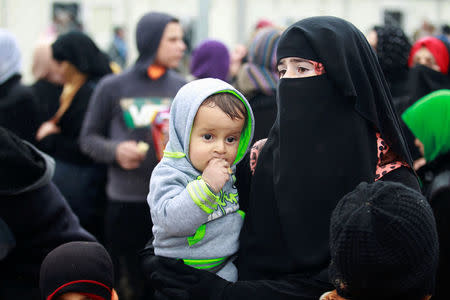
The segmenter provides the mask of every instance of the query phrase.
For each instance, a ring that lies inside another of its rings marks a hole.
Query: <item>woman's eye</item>
[[[234,137],[229,137],[226,139],[227,143],[234,143],[237,139]]]
[[[212,139],[212,135],[210,134],[204,134],[203,137],[204,140],[211,140]]]
[[[309,71],[309,69],[299,66],[297,69],[298,72],[300,73],[304,73]]]
[[[282,78],[286,72],[286,69],[282,69],[284,70],[278,70],[278,74],[279,78]]]

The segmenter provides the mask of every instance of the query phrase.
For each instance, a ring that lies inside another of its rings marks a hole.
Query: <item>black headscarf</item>
[[[272,278],[278,273],[303,273],[311,275],[327,268],[329,261],[328,249],[330,214],[341,197],[355,188],[361,181],[374,182],[377,160],[376,131],[380,132],[383,138],[403,160],[411,164],[411,160],[391,104],[391,97],[375,54],[362,33],[349,22],[333,17],[313,17],[298,22],[288,28],[281,37],[277,51],[277,58],[299,57],[323,63],[326,73],[315,77],[281,79],[278,86],[278,117],[260,154],[252,183],[248,210],[243,232],[244,241],[241,245],[240,259],[253,274],[245,274],[245,279]]]
[[[406,79],[408,68],[408,61],[411,45],[407,37],[401,28],[393,26],[375,26],[374,29],[376,31],[378,39],[376,49],[377,57],[386,80],[392,89],[392,84],[399,80],[403,80]]]
[[[59,61],[68,61],[77,68],[80,72],[85,74],[92,78],[97,78],[105,75],[111,73],[111,69],[109,65],[109,59],[103,52],[99,50],[95,43],[85,34],[77,31],[73,31],[60,36],[58,38],[52,45],[53,57]]]

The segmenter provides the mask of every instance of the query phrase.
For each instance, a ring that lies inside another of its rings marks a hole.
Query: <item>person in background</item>
[[[416,162],[417,173],[423,185],[423,192],[432,206],[436,219],[437,228],[439,236],[440,252],[440,259],[437,278],[436,292],[432,299],[448,299],[447,286],[450,276],[450,200],[450,94],[450,90],[438,90],[423,97],[405,111],[402,116],[404,121],[416,138],[416,143],[424,158]]]
[[[230,66],[230,55],[228,49],[222,42],[215,40],[204,40],[193,50],[190,65],[190,73],[195,79],[210,78],[216,78],[225,81],[227,80]]]
[[[390,26],[376,26],[368,33],[368,40],[370,44],[376,52],[382,70],[390,89],[393,100],[394,106],[398,106],[408,95],[407,83],[408,77],[408,61],[411,45],[406,35],[400,27]]]
[[[448,45],[449,43],[450,45],[450,25],[446,24],[443,24],[441,28],[441,33],[435,36],[441,40]]]
[[[434,91],[441,89],[450,89],[450,77],[448,73],[450,65],[450,54],[448,49],[444,42],[432,36],[427,36],[415,42],[411,49],[408,61],[409,71],[407,87],[408,89],[408,100],[396,109],[399,115],[400,115],[409,107],[422,97]],[[402,122],[402,128],[405,134],[410,151],[414,160],[420,159],[421,155],[414,143],[415,138],[407,126]]]
[[[101,81],[92,97],[84,123],[80,139],[80,144],[83,152],[97,162],[108,164],[107,195],[106,245],[116,267],[116,281],[119,285],[118,292],[122,299],[140,300],[151,297],[145,287],[137,253],[151,237],[151,220],[146,199],[149,189],[148,185],[152,171],[158,162],[152,135],[152,120],[158,112],[168,109],[179,88],[187,82],[175,70],[184,54],[185,47],[182,28],[177,19],[164,13],[151,12],[144,15],[137,24],[136,39],[139,56],[135,64],[120,74],[108,76]]]
[[[255,129],[254,140],[257,141],[267,137],[269,132],[276,118],[277,113],[276,100],[276,89],[279,78],[276,66],[276,50],[281,33],[281,30],[274,28],[263,28],[258,32],[250,43],[248,57],[248,62],[243,64],[236,77],[234,85],[237,89],[243,93],[250,103],[254,113],[256,126]]]
[[[236,179],[241,207],[247,214],[241,234],[237,264],[240,279],[235,283],[228,282],[213,274],[185,266],[182,262],[156,256],[144,258],[144,267],[151,270],[149,279],[158,292],[172,299],[290,299],[317,300],[324,292],[334,289],[328,278],[328,269],[330,261],[329,238],[330,216],[338,201],[362,182],[389,181],[399,182],[420,192],[420,187],[412,167],[412,161],[393,107],[390,94],[375,53],[362,33],[352,24],[337,17],[314,17],[301,20],[284,31],[278,43],[277,52],[278,71],[280,79],[277,89],[278,115],[264,146],[260,148],[257,161],[252,164],[237,166]],[[250,170],[251,165],[255,166],[253,176]]]
[[[38,106],[36,98],[33,93],[32,89],[26,86],[21,83],[21,66],[22,60],[21,55],[16,38],[12,33],[4,29],[0,29],[0,125],[10,130],[16,134],[21,138],[34,143],[34,137],[39,126],[38,119]]]
[[[31,87],[37,99],[39,114],[38,120],[40,124],[50,119],[56,112],[59,106],[59,99],[63,89],[63,78],[58,71],[58,63],[54,59],[52,53],[51,44],[47,43],[41,43],[36,46],[33,54],[32,71],[33,76],[36,81],[32,85]]]
[[[118,296],[114,288],[114,268],[110,256],[104,247],[100,244],[96,242],[87,242],[77,241],[63,244],[52,250],[45,258],[42,263],[40,270],[40,287],[42,299],[49,300],[119,300]]]
[[[40,151],[29,143],[22,140],[5,128],[0,127],[0,250],[0,299],[20,299],[41,300],[39,289],[39,271],[42,261],[49,252],[59,245],[72,241],[97,241],[94,237],[81,227],[77,218],[60,192],[51,180],[54,172],[54,161],[51,157]],[[9,231],[9,237],[4,235]]]
[[[408,60],[408,65],[410,69],[410,77],[408,85],[410,92],[410,101],[408,107],[424,96],[436,90],[450,88],[450,78],[449,74],[450,60],[450,55],[448,46],[443,42],[437,38],[429,36],[416,41],[413,45],[410,52]],[[399,112],[401,113],[405,110]]]
[[[329,269],[330,280],[336,289],[326,293],[319,300],[377,300],[381,299],[388,300],[400,299],[417,300],[429,300],[434,292],[439,256],[439,245],[435,221],[432,210],[425,197],[418,192],[398,183],[378,181],[370,184],[363,182],[339,201],[332,213],[330,225],[330,247],[331,261]]]
[[[241,44],[237,44],[231,52],[230,57],[230,61],[229,74],[228,81],[230,82],[234,82],[238,72],[239,72],[241,65],[246,62],[246,57],[248,53],[248,50],[246,45]]]
[[[126,67],[127,63],[128,51],[125,39],[125,30],[122,26],[118,26],[114,28],[114,33],[113,40],[107,52],[111,60],[115,62],[123,69]]]
[[[68,201],[79,218],[82,225],[100,239],[102,238],[103,216],[103,207],[105,203],[105,167],[96,163],[88,156],[81,152],[78,140],[83,122],[91,96],[99,79],[105,75],[111,73],[107,56],[99,50],[93,41],[85,34],[81,32],[70,32],[59,37],[52,45],[53,58],[58,62],[58,71],[62,76],[64,83],[63,90],[61,94],[58,108],[54,115],[41,125],[36,135],[37,145],[40,149],[53,156],[56,161],[54,181]],[[68,178],[75,178],[78,180],[68,180]]]

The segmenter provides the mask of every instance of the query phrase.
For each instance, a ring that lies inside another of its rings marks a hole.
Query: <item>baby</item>
[[[232,261],[238,249],[239,236],[245,213],[239,210],[239,200],[234,177],[235,166],[245,155],[251,144],[254,126],[254,118],[249,104],[243,95],[230,85],[218,79],[207,78],[190,82],[180,89],[172,104],[170,114],[169,139],[163,158],[153,171],[150,182],[150,191],[147,199],[150,207],[153,225],[155,255],[183,259],[184,263],[196,268],[208,270],[232,282],[237,281],[237,270]]]

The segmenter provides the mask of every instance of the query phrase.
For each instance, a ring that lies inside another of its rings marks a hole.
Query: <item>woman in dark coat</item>
[[[59,63],[59,71],[62,75],[64,84],[58,109],[54,115],[40,126],[36,136],[38,147],[53,156],[56,161],[54,181],[68,201],[75,213],[79,216],[81,224],[87,229],[98,235],[102,223],[98,206],[103,204],[104,196],[105,173],[104,166],[95,163],[87,156],[81,152],[78,140],[81,128],[91,95],[99,79],[111,71],[108,58],[102,53],[88,36],[80,32],[70,32],[59,37],[52,45],[53,58]]]
[[[57,62],[53,59],[51,45],[43,42],[36,47],[33,55],[32,74],[36,81],[32,85],[31,87],[37,99],[39,110],[39,125],[52,117],[56,112],[59,106],[59,98],[62,92],[62,77],[57,70],[58,66]]]
[[[35,96],[30,88],[21,84],[21,56],[16,39],[11,33],[4,29],[0,29],[0,125],[10,130],[21,138],[34,143],[34,136],[38,127],[38,109]]]
[[[402,116],[404,121],[416,138],[416,143],[424,156],[426,163],[417,172],[423,185],[423,192],[429,201],[433,209],[435,216],[439,238],[440,250],[440,258],[436,288],[436,292],[432,299],[448,299],[446,287],[450,278],[450,164],[450,90],[438,90],[423,97],[404,112]]]
[[[163,294],[173,299],[318,299],[323,292],[334,288],[328,279],[328,267],[330,263],[329,242],[329,229],[331,212],[341,197],[352,190],[361,182],[373,182],[379,180],[401,182],[414,189],[420,190],[414,173],[410,167],[412,162],[394,111],[389,90],[374,52],[362,33],[351,23],[335,17],[313,17],[298,22],[288,28],[281,36],[277,50],[278,71],[281,78],[277,88],[278,114],[267,141],[260,151],[254,174],[250,176],[248,165],[240,165],[237,175],[237,182],[241,207],[246,213],[246,219],[240,237],[240,249],[237,264],[239,272],[239,281],[235,283],[226,282],[209,273],[190,268],[178,262],[163,258],[149,256],[144,262],[149,271],[152,284]]]

